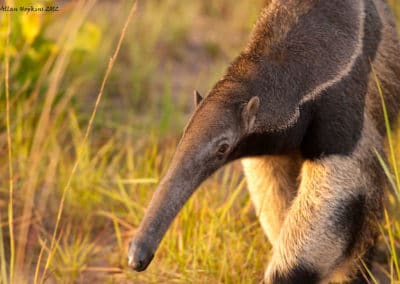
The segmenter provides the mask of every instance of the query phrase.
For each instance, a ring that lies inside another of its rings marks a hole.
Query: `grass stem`
[[[9,192],[8,215],[8,224],[10,239],[10,252],[9,279],[11,284],[14,283],[14,274],[15,252],[14,224],[13,216],[14,216],[13,208],[14,184],[13,166],[12,143],[11,134],[10,111],[10,89],[9,84],[10,78],[10,48],[11,24],[11,12],[7,12],[7,32],[5,54],[5,85],[6,107],[6,121],[7,143],[8,160],[9,182]]]
[[[94,120],[104,92],[105,87],[111,71],[113,67],[118,55],[124,38],[129,24],[137,8],[136,0],[133,4],[121,33],[117,46],[110,60],[101,84],[100,90],[97,96],[95,104],[87,126],[83,140],[81,144],[83,147],[86,144],[92,128]],[[70,188],[72,180],[76,172],[79,165],[82,153],[78,153],[77,157],[68,179],[63,191],[58,211],[57,216],[56,222],[51,241],[49,253],[47,259],[42,277],[41,283],[43,283],[48,269],[50,265],[52,258],[54,254],[55,245],[55,241],[57,238],[58,229],[63,211],[66,195]],[[80,147],[80,149],[85,149],[82,147]]]

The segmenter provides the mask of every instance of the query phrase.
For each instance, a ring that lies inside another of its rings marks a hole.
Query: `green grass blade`
[[[395,194],[399,201],[400,201],[400,193],[397,189],[397,186],[393,176],[389,168],[385,162],[383,158],[377,150],[375,148],[376,157],[377,155],[380,164],[384,171]]]
[[[377,88],[380,95],[382,106],[387,133],[389,149],[389,155],[391,160],[391,164],[392,168],[396,182],[397,191],[400,190],[400,176],[396,160],[396,155],[392,138],[392,132],[388,114],[386,104],[380,82],[374,69],[372,65],[372,69]]]
[[[396,248],[395,241],[393,234],[393,230],[391,228],[389,216],[386,210],[385,209],[384,215],[385,213],[385,218],[388,229],[387,229],[390,245],[390,250],[394,265],[397,275],[398,278],[400,278],[400,274],[399,257],[398,257]]]

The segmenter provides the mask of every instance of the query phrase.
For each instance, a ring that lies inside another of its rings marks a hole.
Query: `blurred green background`
[[[126,265],[128,242],[135,232],[158,180],[165,170],[184,125],[193,109],[193,90],[198,89],[204,96],[222,75],[227,66],[243,47],[265,0],[242,1],[214,0],[154,0],[138,1],[137,10],[130,23],[119,55],[110,75],[87,143],[82,143],[106,69],[134,1],[1,1],[0,6],[60,6],[57,12],[7,13],[0,10],[0,224],[0,283],[38,283],[126,283],[253,283],[261,280],[269,255],[269,246],[259,226],[250,202],[239,165],[235,163],[221,170],[208,180],[189,202],[173,224],[148,270],[140,274],[132,272]],[[387,246],[386,265],[381,266],[395,282],[400,277],[399,260],[396,250],[400,245],[400,214],[396,194],[389,194],[387,219],[382,223],[382,243]],[[80,162],[68,188],[55,246],[51,242],[61,198],[78,155]],[[390,0],[396,15],[400,16],[400,2]],[[12,169],[12,199],[10,204],[10,169]],[[393,140],[398,141],[400,137],[393,132]],[[9,119],[7,123],[7,104],[9,108]]]

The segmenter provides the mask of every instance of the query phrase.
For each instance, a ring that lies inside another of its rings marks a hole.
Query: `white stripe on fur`
[[[281,130],[286,129],[295,124],[299,118],[300,114],[300,106],[309,101],[317,98],[322,92],[335,84],[339,82],[345,77],[350,74],[355,64],[358,57],[362,54],[364,33],[365,15],[365,0],[360,1],[355,1],[359,4],[358,8],[360,11],[358,22],[359,22],[357,43],[355,47],[355,50],[351,57],[350,56],[349,62],[337,75],[337,76],[319,85],[312,91],[307,94],[302,98],[288,122],[284,125],[278,126],[277,130]]]

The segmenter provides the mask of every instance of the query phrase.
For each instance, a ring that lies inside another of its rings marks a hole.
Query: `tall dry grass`
[[[9,280],[12,284],[14,281],[14,270],[15,248],[14,230],[13,226],[14,220],[14,209],[13,211],[14,201],[13,197],[14,195],[14,184],[13,180],[14,178],[12,160],[13,162],[12,149],[11,135],[10,126],[10,105],[9,76],[10,70],[9,66],[10,56],[9,52],[11,29],[11,14],[9,14],[7,18],[7,29],[6,42],[4,66],[5,74],[5,85],[6,107],[6,128],[7,142],[8,158],[9,190],[8,215],[8,224],[10,240],[10,261]],[[2,276],[6,282],[8,279],[4,271],[5,266],[3,261],[3,270]],[[4,250],[2,254],[3,255],[2,260],[5,261]]]

